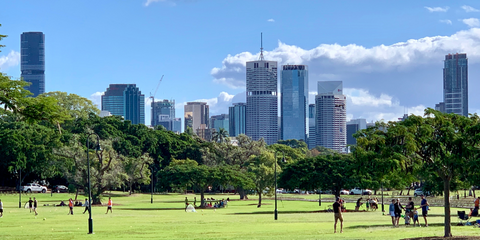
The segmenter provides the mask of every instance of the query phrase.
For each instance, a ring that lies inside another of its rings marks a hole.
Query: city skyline
[[[379,120],[394,120],[402,116],[404,112],[422,114],[425,107],[434,107],[442,98],[442,72],[444,56],[449,53],[467,53],[469,58],[469,89],[480,88],[478,80],[480,57],[476,40],[480,34],[478,22],[480,5],[474,1],[458,3],[435,1],[388,3],[373,1],[368,4],[354,3],[344,6],[340,3],[305,3],[305,18],[296,18],[288,14],[288,4],[272,4],[247,1],[222,4],[218,1],[175,2],[166,0],[158,2],[141,1],[112,4],[100,2],[93,11],[89,1],[47,5],[32,1],[2,3],[5,7],[0,10],[0,32],[9,36],[1,43],[7,45],[0,54],[0,70],[15,78],[20,78],[20,33],[30,31],[41,31],[48,37],[45,48],[47,81],[46,91],[64,91],[93,99],[100,109],[100,94],[109,83],[135,83],[146,94],[145,119],[149,122],[151,113],[148,98],[161,76],[166,74],[157,94],[158,100],[175,99],[179,117],[183,115],[183,106],[186,102],[203,101],[209,103],[211,115],[226,114],[233,102],[245,102],[245,62],[258,59],[258,33],[264,32],[264,57],[277,61],[279,66],[287,64],[309,64],[310,76],[309,103],[313,103],[316,81],[329,80],[343,80],[349,108],[347,118],[365,118],[368,122]],[[479,112],[480,106],[473,95],[469,95],[469,112]],[[231,17],[234,12],[242,9],[250,9],[255,17]],[[80,23],[74,20],[83,11],[90,11],[90,18]],[[26,19],[16,19],[12,13],[21,11],[33,17]],[[124,20],[120,12],[127,12],[134,18],[130,21]],[[209,17],[207,9],[217,11],[219,16]],[[106,10],[112,7],[119,9],[114,13]],[[221,18],[225,20],[218,24],[220,31],[214,28]],[[189,65],[189,71],[181,71],[184,65]],[[126,37],[121,37],[124,31],[131,33]],[[336,25],[325,24],[325,18]],[[199,19],[192,25],[190,18]],[[165,33],[171,33],[168,38],[163,37]],[[402,16],[409,11],[410,17]],[[115,24],[106,19],[117,20]],[[375,17],[361,18],[362,15]],[[309,31],[314,26],[317,31]]]

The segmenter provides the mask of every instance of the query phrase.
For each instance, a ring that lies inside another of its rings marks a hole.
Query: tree
[[[221,143],[225,143],[229,141],[229,137],[228,133],[224,128],[220,128],[218,132],[216,131],[215,130],[212,137],[212,141],[214,142]]]
[[[75,94],[69,94],[65,92],[55,91],[57,92],[50,92],[41,94],[41,96],[52,97],[57,100],[57,104],[62,108],[66,110],[70,116],[74,119],[81,118],[88,118],[91,113],[98,115],[100,114],[100,110],[94,105],[92,101],[86,98],[79,96]]]
[[[255,189],[259,197],[258,207],[262,206],[261,205],[262,199],[262,194],[264,190],[268,189],[275,191],[274,186],[274,176],[275,178],[274,172],[275,164],[277,164],[277,172],[280,173],[282,169],[278,165],[275,158],[274,159],[273,153],[267,151],[263,151],[260,155],[256,156],[255,155],[251,156],[249,160],[246,162],[247,170],[251,174],[255,187]]]
[[[148,155],[150,154],[146,153],[141,156],[136,158],[132,157],[124,157],[122,162],[125,170],[126,176],[126,180],[129,187],[129,194],[132,195],[132,188],[133,184],[137,183],[144,184],[150,184],[150,175],[151,173],[148,167],[152,162],[153,164],[153,159]]]
[[[394,159],[406,166],[420,165],[422,170],[429,174],[424,174],[429,178],[433,180],[436,178],[442,179],[443,185],[444,206],[445,218],[444,236],[447,237],[451,236],[450,191],[455,189],[456,185],[451,184],[459,182],[469,166],[474,163],[477,163],[478,153],[477,147],[480,141],[478,135],[480,132],[480,122],[479,118],[476,114],[469,117],[459,116],[461,115],[442,113],[429,108],[425,110],[425,117],[410,115],[406,120],[399,122],[392,122],[388,123],[385,133],[385,137],[390,140],[385,142],[385,148],[379,148],[376,150],[385,149],[387,153],[383,157]]]

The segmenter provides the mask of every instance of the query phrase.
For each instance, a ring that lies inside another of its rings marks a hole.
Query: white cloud
[[[426,7],[425,5],[425,9],[426,9],[430,12],[447,12],[449,8],[450,7]]]
[[[5,70],[11,67],[18,66],[20,62],[20,53],[12,50],[8,55],[4,56],[0,56],[0,70]]]
[[[275,22],[275,20],[273,19],[269,19],[266,21],[271,22]]]
[[[149,5],[155,2],[162,2],[167,0],[146,0],[146,3],[145,1],[144,6],[148,7]]]
[[[464,12],[480,12],[480,10],[479,10],[467,5],[463,5],[461,8],[464,10],[466,11]]]
[[[452,21],[447,19],[443,20],[439,20],[440,23],[444,23],[450,25],[452,25]]]
[[[96,92],[92,94],[91,94],[89,98],[97,107],[97,108],[101,109],[101,96],[104,95],[104,92]]]
[[[480,26],[480,22],[479,19],[475,18],[470,18],[466,19],[463,19],[461,20],[462,22],[470,27],[478,27]]]

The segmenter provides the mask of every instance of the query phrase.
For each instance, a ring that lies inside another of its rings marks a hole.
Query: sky
[[[150,124],[150,95],[154,94],[160,78],[164,76],[154,99],[176,100],[176,116],[183,118],[183,105],[190,101],[206,101],[210,106],[210,115],[226,113],[233,102],[245,102],[245,61],[257,60],[260,52],[260,33],[263,33],[264,59],[278,61],[278,65],[291,64],[304,64],[309,66],[309,102],[313,104],[318,81],[343,81],[344,92],[347,96],[347,118],[365,118],[368,122],[396,120],[405,113],[422,114],[425,107],[433,107],[443,100],[443,60],[448,53],[466,53],[469,60],[469,113],[480,112],[480,102],[476,91],[480,86],[480,1],[408,1],[354,1],[210,0],[157,0],[101,1],[24,0],[0,2],[0,34],[9,35],[0,43],[7,46],[0,53],[0,71],[16,79],[20,78],[20,36],[22,32],[41,31],[45,33],[46,91],[61,91],[76,94],[90,99],[100,107],[100,96],[110,84],[135,83],[145,96],[146,124]]]

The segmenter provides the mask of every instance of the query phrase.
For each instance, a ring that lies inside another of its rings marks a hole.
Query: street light
[[[22,189],[21,182],[21,168],[19,168],[19,189],[18,187],[19,193],[19,208],[21,208],[21,193]],[[14,172],[17,173],[17,171]]]
[[[151,178],[151,204],[153,204],[153,193],[154,189],[153,182],[153,174],[154,168],[152,165]]]
[[[274,189],[275,191],[275,207],[274,216],[274,220],[277,220],[278,216],[277,203],[277,153],[275,150],[275,175],[274,173],[275,183]],[[285,162],[285,154],[282,150],[283,155],[282,162]]]
[[[382,212],[385,212],[384,207],[384,193],[383,184],[383,180],[381,183],[382,198]]]
[[[89,200],[88,207],[89,217],[88,222],[89,230],[88,234],[93,234],[93,223],[91,211],[91,204],[92,206],[91,197],[91,188],[90,173],[90,169],[89,150],[89,139],[91,135],[96,135],[97,139],[97,143],[95,147],[96,152],[97,151],[101,151],[100,145],[99,140],[100,142],[100,138],[99,135],[94,132],[92,132],[87,134],[87,139],[86,143],[87,151],[87,161],[88,169],[87,167],[88,182]]]

